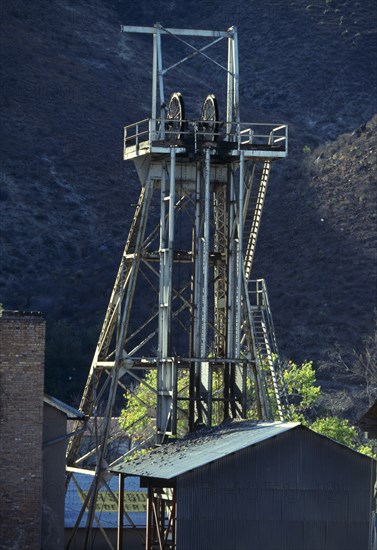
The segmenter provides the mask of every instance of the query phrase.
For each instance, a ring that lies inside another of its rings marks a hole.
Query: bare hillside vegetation
[[[1,254],[0,301],[8,308],[42,310],[48,318],[47,391],[66,399],[76,399],[81,392],[139,192],[139,185],[134,168],[122,161],[123,126],[150,116],[151,37],[123,35],[119,24],[152,26],[157,20],[166,26],[225,29],[237,24],[239,33],[241,83],[241,116],[244,121],[288,122],[290,130],[290,156],[273,167],[256,257],[255,275],[266,278],[282,355],[297,360],[314,359],[322,387],[345,403],[344,414],[353,417],[367,405],[365,380],[341,369],[334,357],[339,354],[352,364],[355,355],[363,352],[365,340],[373,336],[376,301],[376,46],[377,11],[375,0],[284,0],[177,1],[173,0],[141,0],[135,4],[118,0],[60,0],[56,2],[4,0],[1,10],[1,78],[2,146],[0,150],[1,176]],[[185,96],[189,117],[194,117],[207,93],[217,93],[223,118],[225,81],[223,75],[195,61],[167,82],[167,93],[180,90]],[[166,41],[165,62],[173,62],[185,46]]]

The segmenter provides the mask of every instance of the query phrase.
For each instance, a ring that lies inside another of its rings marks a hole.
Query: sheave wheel
[[[201,112],[201,116],[200,131],[203,135],[203,138],[207,141],[214,141],[217,139],[218,125],[218,104],[216,98],[214,94],[209,94],[206,98],[203,104]]]
[[[169,100],[168,107],[166,125],[166,129],[170,140],[177,140],[181,139],[182,135],[185,116],[184,102],[182,94],[178,92],[174,92],[171,96]]]

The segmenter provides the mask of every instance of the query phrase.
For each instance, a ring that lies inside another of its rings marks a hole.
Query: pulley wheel
[[[167,114],[166,129],[170,140],[177,140],[181,139],[184,128],[185,111],[183,98],[182,93],[176,92],[171,95],[169,100]]]
[[[209,94],[206,98],[203,104],[201,112],[200,132],[202,133],[203,138],[207,141],[215,141],[218,136],[217,136],[219,125],[218,121],[219,117],[218,112],[218,105],[217,100],[214,94]]]

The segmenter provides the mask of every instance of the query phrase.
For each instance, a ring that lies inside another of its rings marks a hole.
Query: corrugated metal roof
[[[123,456],[111,465],[110,470],[115,473],[122,473],[130,475],[166,479],[171,479],[194,469],[251,446],[281,434],[300,425],[294,422],[264,422],[234,421],[224,426],[220,426],[210,430],[201,430],[181,440],[166,444],[154,449],[147,454],[127,462]]]
[[[360,419],[356,424],[362,431],[367,432],[367,436],[371,439],[377,439],[377,399],[375,402],[368,410]]]
[[[57,409],[66,414],[68,419],[75,419],[84,418],[84,413],[70,406],[56,398],[48,395],[44,393],[44,402],[49,405]]]

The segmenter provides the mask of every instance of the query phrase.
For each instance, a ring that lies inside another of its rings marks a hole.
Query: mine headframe
[[[148,411],[156,420],[156,442],[160,443],[177,434],[177,425],[182,418],[189,431],[231,418],[245,418],[248,410],[253,409],[255,417],[261,419],[286,418],[288,413],[279,367],[278,352],[265,282],[251,279],[253,260],[272,161],[286,157],[288,148],[287,126],[279,124],[247,123],[240,121],[237,30],[233,27],[226,31],[169,29],[157,24],[153,27],[122,27],[122,32],[151,34],[153,41],[152,95],[151,117],[124,127],[124,159],[134,162],[141,185],[140,194],[105,317],[80,407],[89,418],[96,418],[100,411],[103,421],[91,449],[82,454],[80,433],[71,439],[67,456],[67,469],[69,476],[84,466],[90,457],[96,457],[93,484],[87,494],[79,522],[87,508],[89,532],[95,515],[95,503],[99,488],[106,480],[106,472],[109,461],[110,423],[118,392],[123,393],[132,380],[143,382],[146,370],[155,369],[157,373],[156,387],[149,387],[155,395],[155,407]],[[175,83],[168,100],[165,95],[165,75],[193,58],[202,58],[226,76],[226,99],[219,102],[212,90],[208,89],[199,112],[190,114]],[[172,39],[190,50],[189,54],[165,67],[162,61],[162,38]],[[212,47],[217,48],[221,41],[227,41],[227,61],[224,65],[207,51]],[[206,45],[198,46],[198,39],[210,39]],[[225,110],[225,119],[218,114],[222,104]]]

